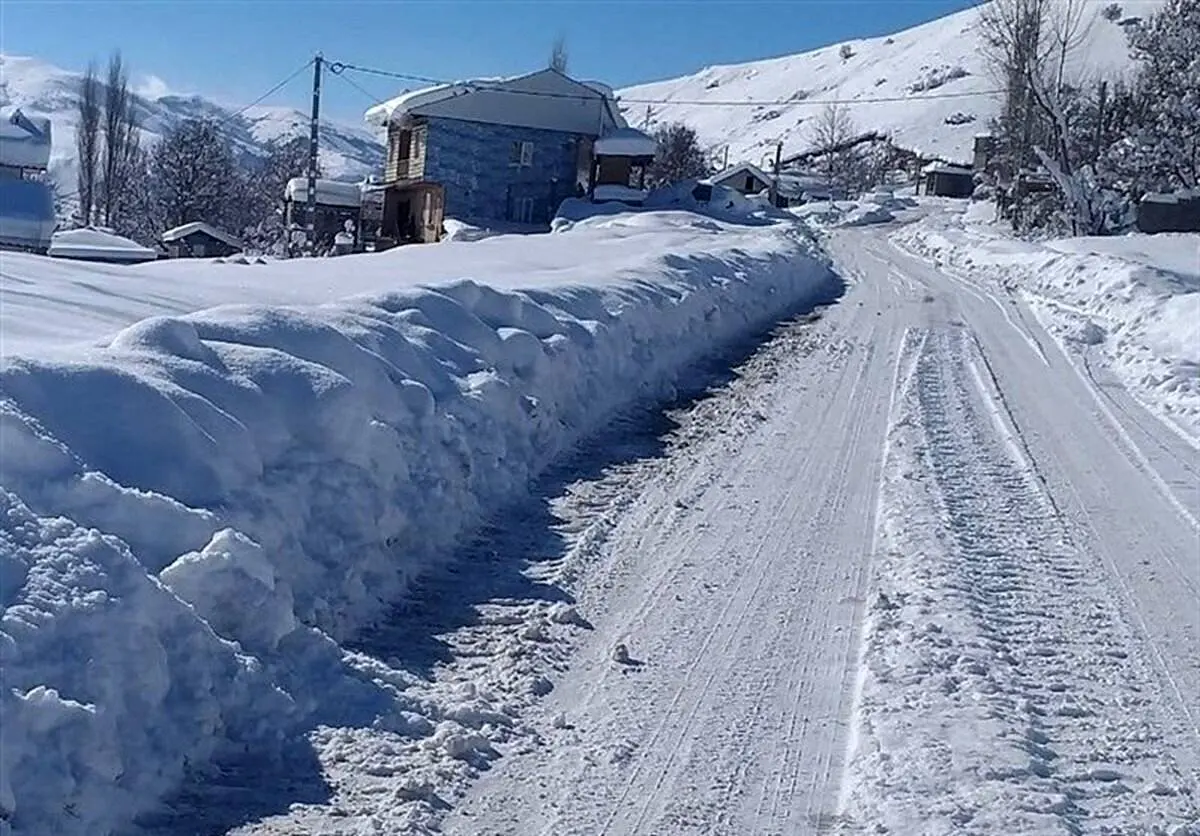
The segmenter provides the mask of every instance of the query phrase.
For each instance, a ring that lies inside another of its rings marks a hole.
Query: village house
[[[241,252],[244,248],[242,242],[233,236],[204,222],[191,222],[163,232],[160,236],[160,243],[163,254],[168,258],[200,258],[225,257]]]
[[[960,198],[969,198],[975,190],[974,171],[969,167],[955,165],[938,161],[934,161],[922,168],[917,192],[926,195]]]
[[[0,115],[0,247],[45,251],[49,244],[56,225],[54,199],[51,187],[45,179],[51,150],[51,125],[48,119],[28,116],[19,109],[6,109]]]
[[[367,110],[366,122],[387,129],[387,157],[383,181],[376,189],[382,193],[381,238],[397,241],[428,240],[419,230],[440,226],[442,214],[474,222],[496,222],[547,227],[561,201],[569,197],[582,197],[592,192],[598,177],[607,180],[630,174],[646,149],[643,143],[634,155],[608,153],[610,162],[598,166],[593,141],[627,127],[609,87],[598,83],[577,81],[551,68],[513,78],[447,84],[409,92]]]
[[[774,205],[781,208],[800,205],[815,200],[842,199],[845,195],[844,190],[835,187],[832,191],[824,178],[816,173],[800,171],[781,171],[777,177],[766,173],[752,163],[741,163],[711,176],[706,182],[732,189],[746,196],[756,195],[766,191],[774,190]]]

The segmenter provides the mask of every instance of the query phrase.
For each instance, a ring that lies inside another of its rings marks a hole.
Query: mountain
[[[632,125],[645,126],[648,106],[651,125],[680,121],[696,129],[703,144],[719,157],[729,145],[729,162],[765,163],[773,153],[776,141],[783,140],[785,156],[812,149],[811,128],[827,100],[846,101],[857,132],[883,132],[896,146],[949,161],[971,161],[974,135],[986,131],[990,120],[998,114],[1002,98],[990,92],[1000,87],[985,62],[978,6],[884,37],[845,41],[809,52],[736,65],[711,66],[689,76],[619,90],[625,115]],[[1124,29],[1136,18],[1150,15],[1164,0],[1125,0],[1115,21],[1102,14],[1109,3],[1088,1],[1083,5],[1084,29],[1071,76],[1091,80],[1123,73],[1131,66]]]
[[[53,147],[51,159],[51,171],[62,190],[73,190],[75,183],[75,129],[78,117],[77,106],[82,74],[61,69],[33,58],[0,54],[0,107],[15,106],[32,115],[41,115],[51,119]],[[243,113],[199,96],[168,95],[155,96],[137,95],[136,100],[143,145],[151,144],[183,120],[190,118],[209,118],[225,123],[225,131],[238,154],[262,155],[269,141],[308,135],[309,117],[300,111],[286,107],[256,106]],[[335,179],[356,180],[366,174],[381,173],[384,153],[383,145],[368,129],[322,119],[320,139],[320,159],[324,174]]]

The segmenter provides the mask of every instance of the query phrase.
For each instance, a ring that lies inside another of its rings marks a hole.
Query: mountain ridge
[[[258,105],[242,109],[227,106],[198,94],[184,95],[168,92],[153,97],[135,91],[131,85],[144,144],[151,144],[172,128],[188,118],[208,118],[222,122],[236,154],[263,155],[269,142],[309,135],[309,116],[296,109],[284,106]],[[0,107],[18,107],[28,114],[48,117],[52,123],[51,173],[61,190],[73,190],[75,183],[75,134],[81,73],[66,70],[34,57],[0,54]],[[381,172],[385,147],[368,129],[322,118],[320,154],[322,170],[333,179],[353,180]]]
[[[888,35],[842,41],[804,52],[743,63],[709,66],[689,75],[627,87],[619,91],[625,115],[632,125],[650,126],[679,121],[695,128],[705,149],[719,156],[727,145],[729,163],[769,164],[776,142],[782,140],[784,157],[812,150],[811,126],[826,101],[844,102],[858,133],[878,132],[889,137],[895,145],[928,157],[954,162],[970,162],[975,135],[987,131],[989,121],[998,114],[1003,97],[996,92],[1001,87],[985,64],[979,21],[979,5]],[[1126,0],[1116,21],[1104,18],[1105,2],[1087,2],[1084,8],[1085,33],[1074,59],[1073,73],[1082,79],[1109,78],[1127,71],[1130,63],[1124,26],[1161,8],[1163,0]]]

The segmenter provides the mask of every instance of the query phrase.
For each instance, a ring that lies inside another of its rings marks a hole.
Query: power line
[[[1003,89],[992,89],[983,91],[938,93],[923,95],[885,96],[850,99],[792,99],[770,100],[717,100],[634,97],[618,96],[617,104],[644,105],[664,105],[706,107],[751,107],[784,106],[788,107],[907,102],[965,98],[1004,94]],[[347,70],[401,80],[448,86],[460,83],[430,77],[365,67],[343,62],[335,62],[330,65],[331,72],[341,74]],[[591,101],[598,96],[547,91],[528,91],[503,88],[484,82],[460,82],[471,89],[532,97]]]
[[[368,98],[374,104],[379,104],[386,100],[376,96],[349,77],[339,72],[334,74],[359,92]]]
[[[222,125],[225,122],[230,121],[240,116],[253,107],[257,105],[287,85],[307,69],[312,66],[314,59],[310,59],[297,69],[287,77],[253,101],[234,113],[221,120]]]

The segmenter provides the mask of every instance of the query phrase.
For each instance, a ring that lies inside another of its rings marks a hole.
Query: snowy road
[[[997,290],[943,274],[891,247],[878,231],[845,232],[833,240],[835,258],[854,285],[817,324],[791,326],[746,367],[737,386],[698,406],[694,434],[658,463],[600,491],[614,512],[567,581],[591,625],[534,713],[542,744],[500,759],[457,801],[442,826],[445,833],[622,834],[866,832],[879,823],[898,833],[1192,832],[1171,827],[1200,826],[1196,796],[1200,767],[1200,538],[1196,448],[1070,361],[1021,304]],[[627,644],[632,664],[613,661],[616,644]]]

